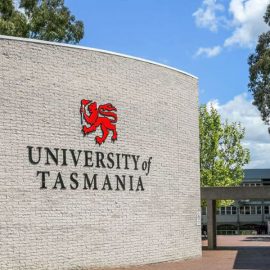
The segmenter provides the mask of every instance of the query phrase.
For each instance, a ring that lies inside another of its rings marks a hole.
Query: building
[[[217,234],[235,234],[244,233],[248,234],[253,233],[262,234],[270,232],[268,226],[270,219],[270,201],[241,200],[241,201],[234,202],[231,206],[218,208],[217,211]],[[245,169],[244,172],[244,177],[243,181],[241,185],[251,187],[270,185],[270,169]],[[202,217],[203,231],[207,223],[207,218],[206,207],[202,207]]]
[[[0,92],[1,96],[0,121],[0,270],[67,269],[82,269],[127,266],[181,260],[201,256],[200,192],[199,173],[198,82],[196,77],[179,70],[149,61],[106,51],[34,40],[0,36]]]

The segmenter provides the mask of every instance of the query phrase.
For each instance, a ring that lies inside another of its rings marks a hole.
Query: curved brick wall
[[[1,95],[0,120],[0,269],[84,269],[88,267],[126,266],[184,259],[201,255],[199,216],[200,207],[197,79],[190,75],[164,66],[134,58],[91,49],[7,37],[1,36],[0,41],[0,91]],[[116,107],[118,119],[116,124],[118,136],[116,143],[111,142],[112,130],[105,142],[100,146],[95,143],[95,136],[102,134],[99,126],[95,132],[83,136],[80,111],[81,99],[91,99],[99,105],[109,103]]]

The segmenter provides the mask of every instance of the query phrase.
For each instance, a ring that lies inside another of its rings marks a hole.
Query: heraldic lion
[[[84,136],[95,131],[100,126],[102,133],[102,137],[98,136],[95,137],[96,143],[100,145],[105,142],[110,130],[113,132],[111,139],[113,142],[117,140],[117,134],[116,127],[115,123],[117,122],[117,114],[112,111],[118,111],[113,105],[109,103],[101,105],[97,107],[97,103],[90,100],[82,99],[81,104],[80,112],[82,117],[89,126],[85,125],[82,126],[82,131]]]

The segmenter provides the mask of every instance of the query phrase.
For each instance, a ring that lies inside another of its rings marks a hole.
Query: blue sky
[[[140,57],[159,62],[175,67],[193,74],[199,77],[200,97],[200,102],[205,103],[213,99],[218,99],[222,102],[226,102],[239,93],[247,92],[248,72],[247,57],[254,49],[248,46],[240,47],[236,45],[226,49],[218,56],[209,58],[204,55],[195,58],[196,51],[201,47],[212,47],[220,44],[231,35],[234,28],[227,26],[221,26],[219,31],[213,32],[206,27],[202,28],[196,25],[196,17],[192,15],[200,8],[204,8],[202,0],[113,0],[66,0],[66,3],[74,14],[85,23],[85,37],[80,43],[81,45],[104,49]],[[223,15],[231,19],[232,15],[228,11],[230,1],[219,1],[224,7]]]
[[[152,60],[183,70],[199,77],[199,95],[200,103],[213,103],[219,111],[224,119],[231,121],[240,121],[246,129],[246,139],[244,143],[251,151],[252,161],[248,167],[270,167],[270,162],[267,155],[263,156],[260,149],[270,150],[269,136],[256,108],[252,106],[252,97],[248,91],[248,71],[247,58],[253,51],[259,34],[268,30],[262,18],[269,0],[134,0],[66,0],[65,2],[73,14],[85,23],[85,35],[80,45],[113,51]]]

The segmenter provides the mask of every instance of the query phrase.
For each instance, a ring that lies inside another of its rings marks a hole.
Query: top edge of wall
[[[0,40],[10,40],[26,42],[33,43],[43,44],[66,47],[77,49],[87,50],[94,51],[106,54],[114,55],[122,57],[136,60],[152,64],[166,68],[180,73],[189,76],[193,78],[197,79],[199,78],[191,74],[176,68],[166,65],[153,61],[152,61],[145,59],[124,54],[114,52],[100,49],[82,46],[68,44],[55,42],[51,42],[42,40],[23,38],[10,36],[0,35]]]

